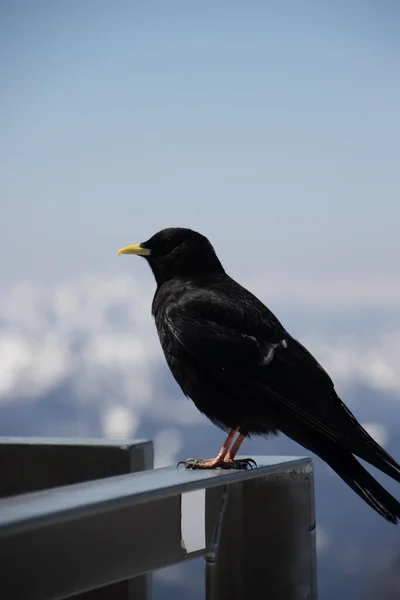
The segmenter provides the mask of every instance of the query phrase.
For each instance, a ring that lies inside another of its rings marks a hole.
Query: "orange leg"
[[[225,457],[228,453],[233,440],[235,435],[237,431],[237,429],[232,429],[226,439],[220,451],[217,456],[214,460],[218,460],[226,458]]]
[[[240,433],[231,448],[232,440],[239,429],[232,429],[226,439],[221,449],[216,458],[207,460],[195,459],[189,459],[183,462],[186,468],[197,469],[211,469],[219,467],[225,469],[233,468],[238,469],[243,469],[249,466],[256,466],[255,460],[249,459],[235,459],[235,456],[245,438],[246,437]]]
[[[230,452],[227,452],[224,459],[228,462],[233,461],[239,449],[245,438],[245,436],[241,434],[239,434],[239,435],[229,451]]]

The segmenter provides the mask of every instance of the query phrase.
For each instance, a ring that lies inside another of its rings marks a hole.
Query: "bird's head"
[[[150,266],[158,285],[174,277],[194,277],[204,275],[224,273],[224,270],[211,244],[206,237],[199,233],[187,228],[167,228],[158,232],[146,241],[138,244],[127,246],[119,250],[116,254],[132,254],[144,257]]]

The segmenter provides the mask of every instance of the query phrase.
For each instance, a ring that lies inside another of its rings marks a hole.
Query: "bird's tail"
[[[343,480],[364,500],[379,514],[392,523],[396,524],[400,515],[400,502],[395,499],[390,493],[386,491],[358,461],[353,455],[346,451],[334,447],[329,453],[320,453],[320,455]]]

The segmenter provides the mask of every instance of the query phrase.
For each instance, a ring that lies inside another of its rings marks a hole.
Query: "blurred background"
[[[147,437],[155,441],[157,467],[191,456],[213,456],[225,437],[182,396],[165,365],[149,310],[155,284],[144,260],[114,254],[119,247],[144,240],[163,227],[184,226],[199,230],[211,240],[229,274],[251,289],[273,310],[288,329],[310,349],[334,378],[338,392],[370,432],[395,458],[400,459],[400,237],[400,108],[400,3],[394,0],[266,1],[143,2],[88,0],[2,0],[0,7],[0,191],[2,220],[0,247],[0,435]],[[398,529],[381,519],[315,457],[320,600],[400,598],[400,545]],[[197,561],[157,573],[153,598],[203,598],[202,561]],[[304,454],[303,449],[283,437],[273,440],[246,441],[242,454]],[[399,498],[399,485],[378,476],[388,489]]]

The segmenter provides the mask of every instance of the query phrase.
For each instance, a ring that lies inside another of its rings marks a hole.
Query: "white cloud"
[[[400,330],[389,333],[385,332],[371,340],[353,338],[333,343],[314,336],[310,336],[302,341],[310,350],[329,373],[334,381],[339,380],[343,382],[359,381],[363,382],[379,391],[400,393]]]
[[[362,424],[365,429],[374,440],[380,445],[384,447],[386,446],[389,440],[389,433],[387,427],[380,423],[374,422],[363,422]]]
[[[191,402],[183,397],[176,387],[176,397],[165,398],[166,394],[157,388],[159,367],[164,359],[150,312],[153,289],[147,288],[130,276],[116,276],[106,280],[100,277],[91,276],[59,285],[47,286],[24,282],[0,292],[0,403],[39,398],[67,380],[72,387],[77,402],[83,404],[94,403],[105,416],[113,406],[126,407],[133,416],[135,424],[145,415],[167,423],[191,424],[202,418]],[[115,425],[104,424],[106,432],[119,428]],[[103,417],[108,424],[109,417]]]
[[[0,402],[9,402],[16,397],[34,397],[49,391],[66,377],[70,368],[70,355],[57,337],[49,331],[45,333],[41,339],[36,338],[30,339],[18,332],[5,334],[0,339]]]
[[[166,368],[150,309],[154,288],[144,287],[129,275],[104,278],[91,276],[63,284],[45,285],[23,282],[0,293],[0,403],[10,403],[28,399],[34,401],[65,383],[72,389],[75,403],[95,405],[103,425],[104,434],[113,437],[125,437],[137,434],[142,418],[156,419],[162,430],[155,440],[157,466],[174,463],[182,444],[182,436],[176,426],[204,422],[204,417],[197,411],[192,402],[183,397],[177,386],[176,393],[164,390],[163,377],[160,367]],[[338,384],[362,381],[378,390],[400,393],[400,328],[370,340],[347,338],[334,342],[313,336],[302,340],[316,356]],[[388,432],[378,423],[369,423],[372,435],[378,439],[387,441]]]
[[[103,415],[103,431],[105,436],[109,438],[122,438],[126,439],[134,436],[138,427],[139,423],[134,414],[128,407],[116,405],[107,409]]]

